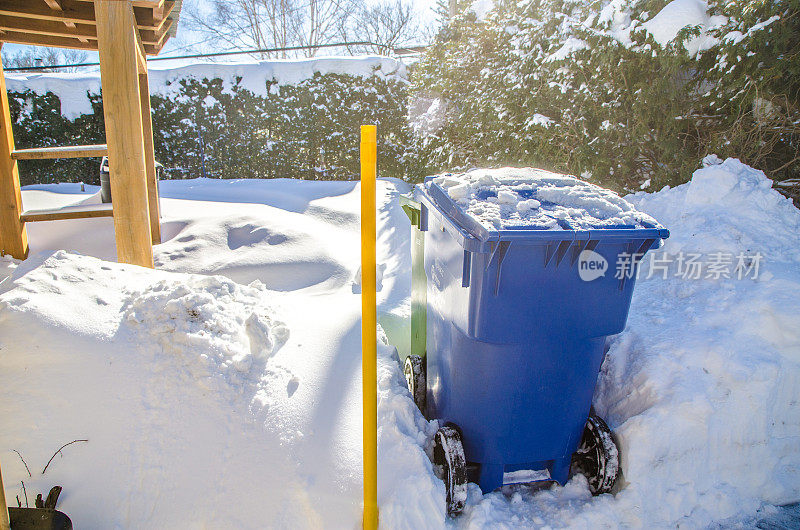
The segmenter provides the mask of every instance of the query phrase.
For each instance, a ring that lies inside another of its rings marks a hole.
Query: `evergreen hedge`
[[[798,83],[800,68],[800,0],[709,1],[709,15],[716,15],[714,27],[685,26],[671,42],[659,44],[645,26],[670,0],[496,0],[494,9],[483,21],[466,11],[452,20],[413,70],[413,94],[417,101],[435,102],[425,113],[425,105],[412,104],[423,124],[417,149],[429,172],[482,166],[530,165],[572,173],[620,191],[653,190],[685,182],[707,154],[738,157],[779,181],[797,176],[800,171],[800,106]],[[697,54],[694,38],[703,30],[710,38]]]
[[[361,123],[377,123],[379,132],[378,164],[381,176],[411,178],[417,165],[406,153],[412,138],[407,119],[407,85],[400,79],[316,73],[313,77],[293,85],[268,84],[266,95],[258,95],[241,87],[241,78],[225,90],[221,79],[180,79],[169,97],[153,95],[151,100],[156,160],[165,165],[164,178],[250,178],[357,179],[359,174],[359,136]],[[93,111],[69,121],[61,113],[59,98],[51,93],[40,95],[29,91],[8,93],[16,146],[20,148],[105,143],[101,94],[88,94]],[[21,185],[57,182],[99,183],[99,159],[59,159],[52,160],[20,161],[19,168]]]

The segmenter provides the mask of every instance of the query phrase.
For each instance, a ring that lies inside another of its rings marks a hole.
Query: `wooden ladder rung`
[[[20,218],[22,222],[52,221],[57,220],[80,219],[86,218],[113,217],[113,211],[112,204],[108,203],[103,204],[81,205],[51,209],[31,210],[22,212]]]
[[[17,160],[42,159],[71,158],[102,157],[107,155],[107,144],[99,144],[97,145],[67,146],[24,149],[12,151],[11,158]]]

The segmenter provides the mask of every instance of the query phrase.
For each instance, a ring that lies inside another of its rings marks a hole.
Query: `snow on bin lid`
[[[655,219],[637,210],[627,201],[612,191],[570,176],[533,168],[507,168],[496,169],[475,169],[459,174],[444,174],[426,178],[425,185],[427,189],[437,186],[443,190],[455,204],[487,230],[510,230],[514,229],[545,230],[629,229],[644,228],[662,228]]]

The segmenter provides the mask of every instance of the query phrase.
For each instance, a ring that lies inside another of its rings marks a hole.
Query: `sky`
[[[181,55],[197,52],[192,49],[203,37],[195,32],[189,31],[183,23],[178,28],[177,36],[170,39],[159,55],[163,57]],[[423,24],[430,24],[434,22],[435,16],[433,9],[436,0],[411,0]],[[35,50],[37,47],[9,43],[2,46],[2,51],[6,54],[12,55],[25,50],[31,49]],[[210,0],[184,0],[184,10],[190,5],[207,5]],[[85,62],[98,62],[97,52],[87,51]],[[203,52],[216,51],[227,51],[222,49],[207,48],[203,47]],[[366,0],[371,3],[379,3],[383,0]],[[167,65],[172,61],[161,64]]]

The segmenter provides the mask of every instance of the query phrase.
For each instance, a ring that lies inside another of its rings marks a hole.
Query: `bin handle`
[[[599,240],[592,240],[582,241],[576,240],[573,247],[573,251],[570,262],[570,266],[574,266],[583,251],[594,251],[599,244]]]
[[[573,242],[572,240],[562,240],[556,246],[555,243],[548,244],[545,254],[545,260],[544,267],[546,268],[552,262],[554,257],[556,258],[555,267],[557,268],[563,259]]]
[[[487,266],[487,270],[491,268],[493,265],[496,266],[496,275],[494,289],[494,295],[497,296],[499,289],[500,278],[503,260],[505,258],[510,247],[511,242],[507,241],[499,241],[496,246],[493,244],[494,249],[493,250],[489,262]]]
[[[470,287],[471,262],[471,258],[472,254],[469,250],[464,250],[463,253],[462,279],[462,287]]]
[[[408,197],[401,195],[400,200],[401,207],[409,218],[410,222],[419,229],[421,224],[421,204]]]
[[[656,239],[652,238],[643,240],[635,251],[631,252],[631,275],[637,274],[639,265],[643,259],[645,254],[652,246],[655,243]],[[619,284],[619,290],[623,291],[628,275],[626,274],[622,274]],[[634,248],[635,242],[631,242],[627,247],[628,251],[632,251]]]

